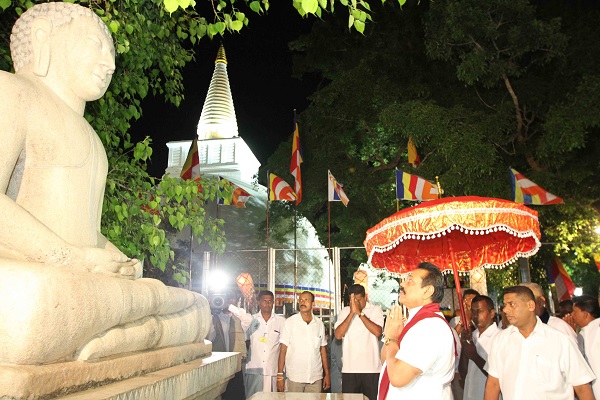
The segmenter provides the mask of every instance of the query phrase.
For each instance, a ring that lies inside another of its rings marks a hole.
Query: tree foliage
[[[394,198],[394,169],[398,168],[431,180],[438,176],[447,196],[476,195],[510,199],[511,191],[508,167],[512,166],[549,191],[565,199],[565,205],[534,207],[539,211],[545,251],[531,260],[537,279],[545,278],[545,267],[551,254],[562,256],[568,268],[578,270],[590,265],[590,254],[600,251],[599,240],[594,231],[599,222],[600,189],[597,178],[600,174],[600,125],[592,107],[600,103],[597,81],[600,76],[598,44],[586,38],[599,36],[600,18],[598,7],[585,2],[570,5],[497,0],[481,2],[475,0],[412,3],[400,10],[386,6],[373,8],[374,23],[365,28],[364,35],[340,35],[336,25],[345,23],[342,18],[326,23],[314,23],[312,33],[290,44],[298,54],[295,66],[298,75],[319,73],[323,79],[322,87],[311,97],[312,105],[299,117],[303,152],[304,199],[299,209],[318,229],[322,238],[327,236],[326,170],[330,168],[351,200],[347,209],[332,203],[332,244],[340,246],[361,245],[367,229],[396,210]],[[269,161],[270,171],[284,170],[289,160],[289,143],[284,143]],[[405,146],[411,135],[423,162],[417,169],[408,165]],[[364,252],[356,252],[353,257],[365,259]],[[401,201],[402,208],[412,204]]]

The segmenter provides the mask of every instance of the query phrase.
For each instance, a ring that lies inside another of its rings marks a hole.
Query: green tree
[[[591,253],[600,250],[598,237],[593,232],[598,223],[600,158],[599,125],[592,106],[600,103],[597,91],[599,45],[586,39],[598,35],[600,17],[598,7],[582,2],[569,7],[556,3],[537,4],[522,0],[498,1],[438,1],[410,5],[401,11],[385,6],[373,8],[374,23],[365,28],[364,35],[341,36],[335,26],[344,22],[341,18],[325,23],[314,23],[312,33],[290,44],[298,54],[297,74],[318,73],[323,77],[323,85],[311,98],[312,104],[300,117],[300,129],[305,161],[303,165],[304,198],[299,210],[313,222],[322,237],[327,235],[326,192],[326,170],[330,168],[351,199],[347,210],[332,205],[332,244],[340,246],[361,245],[367,229],[395,211],[394,192],[394,167],[433,180],[438,176],[447,196],[474,195],[511,199],[508,167],[512,166],[546,189],[564,198],[565,205],[538,207],[545,246],[553,253],[573,260],[573,270],[589,264]],[[268,162],[270,171],[284,170],[289,160],[289,143],[284,143]],[[406,144],[411,135],[423,160],[417,170],[406,162]],[[549,255],[544,252],[532,260],[533,275],[542,280]],[[353,257],[365,259],[364,252],[357,252]],[[585,53],[586,61],[577,63]]]

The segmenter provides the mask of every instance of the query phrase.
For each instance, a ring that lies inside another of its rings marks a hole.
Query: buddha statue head
[[[10,48],[16,73],[31,73],[40,78],[51,83],[51,87],[56,90],[66,91],[84,101],[92,101],[101,97],[108,88],[115,68],[115,52],[112,38],[105,24],[92,10],[72,3],[52,2],[37,5],[24,12],[16,22],[12,30]]]

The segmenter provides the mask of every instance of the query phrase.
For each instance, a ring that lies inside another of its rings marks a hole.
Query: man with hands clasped
[[[342,340],[342,354],[343,358],[342,373],[342,393],[362,393],[371,400],[376,400],[377,394],[377,386],[381,364],[378,339],[381,335],[384,322],[383,312],[380,306],[368,303],[364,286],[355,284],[349,287],[350,299],[350,304],[342,309],[338,317],[338,321],[335,325],[335,335],[336,339]]]
[[[314,316],[312,311],[315,303],[314,294],[305,290],[300,295],[298,300],[300,312],[288,318],[285,322],[280,339],[281,346],[278,361],[277,377],[276,382],[278,391],[319,393],[330,388],[331,381],[326,348],[326,342],[324,325],[320,318]]]
[[[457,350],[452,330],[440,311],[439,304],[443,298],[443,277],[438,267],[430,263],[425,262],[419,264],[416,270],[411,273],[401,286],[399,296],[399,302],[408,308],[409,316],[405,325],[400,306],[393,307],[387,319],[384,330],[385,343],[380,357],[385,361],[380,376],[378,400],[413,399],[452,399],[450,384],[454,375]]]

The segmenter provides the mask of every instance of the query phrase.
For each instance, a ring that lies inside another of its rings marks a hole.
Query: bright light
[[[209,283],[209,287],[213,293],[222,293],[227,286],[228,280],[229,277],[221,270],[210,271]]]
[[[574,296],[581,296],[583,293],[583,291],[581,287],[576,287],[574,290]]]
[[[600,226],[597,226],[594,231],[596,231],[594,232],[598,235],[600,235]]]

